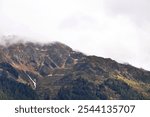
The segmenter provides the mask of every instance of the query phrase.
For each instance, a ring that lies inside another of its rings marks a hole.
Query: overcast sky
[[[68,45],[74,49],[78,50],[90,55],[95,55],[114,59],[120,62],[127,62],[135,66],[144,68],[150,70],[150,12],[150,0],[0,0],[0,35],[17,35],[21,37],[26,37],[28,40],[44,42],[59,41]]]

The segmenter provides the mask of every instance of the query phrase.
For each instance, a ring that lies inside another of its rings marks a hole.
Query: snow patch
[[[32,82],[33,84],[35,90],[36,88],[36,80],[33,80],[30,75],[26,73],[28,77]]]

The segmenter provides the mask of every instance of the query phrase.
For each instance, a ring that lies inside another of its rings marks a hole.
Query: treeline
[[[131,87],[129,85],[122,81],[115,79],[107,79],[106,81],[99,85],[94,85],[96,84],[92,83],[85,79],[80,79],[80,78],[75,80],[70,84],[66,85],[60,89],[59,93],[58,94],[57,99],[66,100],[66,99],[75,100],[105,100],[114,99],[131,100],[138,100],[145,99],[142,94],[138,92]]]
[[[10,99],[9,100],[13,99],[18,100],[25,100],[34,99],[38,99],[38,97],[35,91],[31,88],[28,86],[21,83],[19,83],[12,79],[8,78],[7,77],[7,73],[4,72],[6,71],[0,73],[0,100],[6,100]]]

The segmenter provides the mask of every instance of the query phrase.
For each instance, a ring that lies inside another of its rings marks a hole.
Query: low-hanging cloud
[[[44,42],[59,41],[64,43],[70,46],[74,49],[79,50],[87,54],[100,56],[112,58],[120,62],[127,62],[136,66],[145,68],[150,70],[150,62],[148,61],[150,58],[150,45],[149,41],[150,35],[150,13],[149,15],[150,6],[149,8],[150,2],[147,0],[127,0],[125,1],[119,0],[58,0],[52,1],[48,0],[0,0],[2,3],[0,9],[0,35],[18,35],[24,37],[28,40],[39,42]]]
[[[134,30],[136,31],[136,36],[131,40],[135,39],[134,43],[138,42],[139,43],[137,47],[138,47],[138,49],[133,47],[134,48],[130,48],[131,52],[133,50],[135,54],[137,55],[132,57],[132,63],[137,65],[138,66],[142,66],[148,69],[150,69],[150,61],[149,63],[150,55],[149,57],[150,49],[150,13],[149,15],[150,7],[150,1],[148,0],[127,0],[123,1],[117,0],[105,0],[104,4],[106,12],[105,10],[105,12],[113,17],[120,17],[125,16],[123,17],[128,17],[129,19],[132,23],[135,28]],[[127,42],[130,43],[130,41]]]

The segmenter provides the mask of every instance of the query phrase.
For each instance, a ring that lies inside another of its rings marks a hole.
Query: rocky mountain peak
[[[121,64],[109,58],[105,58],[94,56],[87,56],[80,52],[75,51],[69,47],[61,43],[57,42],[49,44],[43,44],[28,42],[25,43],[19,42],[6,45],[1,45],[0,48],[0,98],[5,99],[149,99],[150,95],[150,72],[148,71],[139,69],[130,65]]]

